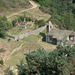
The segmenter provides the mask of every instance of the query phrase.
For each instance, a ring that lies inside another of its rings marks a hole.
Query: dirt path
[[[15,52],[20,50],[24,43],[22,44],[17,48],[14,49],[11,53],[12,54],[7,54],[10,52],[7,52],[7,53],[3,59],[5,61],[10,59],[11,55]]]
[[[30,9],[23,10],[17,13],[14,13],[6,17],[8,18],[8,19],[13,16],[16,15],[18,15],[22,12],[30,10],[38,7],[38,5],[33,1],[29,1],[32,5],[34,7],[28,8]]]
[[[22,44],[17,48],[16,48],[12,51],[10,55],[11,55],[15,52],[20,50],[24,43]]]

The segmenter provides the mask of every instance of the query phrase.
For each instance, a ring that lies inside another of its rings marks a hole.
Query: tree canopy
[[[74,47],[66,46],[68,47],[63,47],[59,45],[60,46],[56,46],[58,47],[53,51],[47,52],[46,50],[42,49],[40,49],[36,51],[26,54],[26,56],[27,64],[25,64],[21,62],[21,63],[22,64],[18,65],[18,75],[75,75],[75,59],[74,61],[75,57],[75,47],[73,46]]]
[[[8,19],[4,16],[5,17],[0,17],[0,38],[5,38],[7,28],[8,29],[10,29],[11,25],[7,20]]]
[[[39,27],[41,27],[46,25],[46,22],[42,19],[40,20],[35,20],[35,24]]]

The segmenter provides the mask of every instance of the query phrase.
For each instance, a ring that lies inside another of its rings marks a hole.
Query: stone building
[[[49,20],[49,22],[47,26],[47,30],[46,33],[47,31],[46,38],[46,42],[47,42],[57,45],[61,44],[62,45],[75,45],[75,32],[74,31],[66,30],[61,30],[53,28],[53,26],[51,22]]]

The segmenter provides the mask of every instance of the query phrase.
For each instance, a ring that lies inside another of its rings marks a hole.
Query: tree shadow
[[[42,37],[42,41],[46,42],[46,34],[42,32],[40,34],[43,38]]]

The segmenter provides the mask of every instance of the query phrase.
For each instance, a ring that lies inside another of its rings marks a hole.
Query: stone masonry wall
[[[29,31],[31,32],[24,33],[14,37],[12,36],[9,36],[12,38],[13,37],[14,40],[21,39],[25,37],[27,37],[32,34],[35,35],[39,35],[39,33],[43,31],[46,27],[47,26],[42,26],[44,27],[41,27],[35,30]]]

